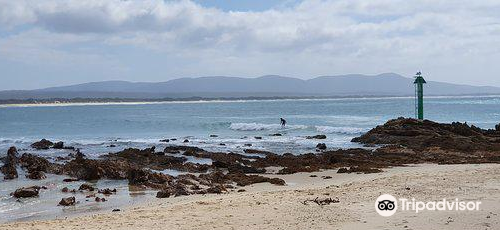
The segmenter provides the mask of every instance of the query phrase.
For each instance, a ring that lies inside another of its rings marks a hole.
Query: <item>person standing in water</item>
[[[281,126],[284,127],[285,127],[286,123],[286,120],[282,118],[280,118],[281,122]]]

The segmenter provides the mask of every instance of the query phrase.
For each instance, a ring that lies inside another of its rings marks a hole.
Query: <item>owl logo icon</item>
[[[395,214],[397,210],[397,202],[396,198],[391,195],[387,194],[385,194],[378,197],[375,203],[375,208],[378,214],[382,216],[387,217],[391,216]]]

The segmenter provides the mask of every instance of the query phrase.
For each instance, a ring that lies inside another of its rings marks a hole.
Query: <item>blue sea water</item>
[[[328,138],[324,141],[329,148],[344,148],[358,146],[349,140],[392,118],[414,116],[414,100],[410,97],[404,98],[357,98],[335,99],[314,99],[247,101],[174,102],[145,104],[77,105],[53,106],[0,106],[0,155],[5,154],[7,148],[13,145],[22,148],[29,149],[29,143],[44,138],[55,141],[61,141],[81,149],[85,153],[91,156],[118,150],[127,147],[146,147],[154,145],[162,148],[165,144],[159,139],[172,138],[178,139],[168,144],[181,144],[184,139],[190,140],[187,144],[220,151],[240,151],[245,148],[245,144],[252,144],[252,148],[266,149],[280,153],[289,152],[297,154],[313,150],[319,140],[307,140],[305,135],[326,134]],[[427,97],[425,101],[425,115],[427,119],[443,122],[462,121],[485,128],[493,128],[500,120],[500,97],[489,96],[487,97]],[[287,120],[287,126],[283,128],[279,124],[281,116]],[[283,136],[269,136],[280,132]],[[109,148],[109,144],[115,144],[116,148]],[[45,154],[53,154],[58,151],[49,151]],[[263,139],[254,139],[256,135]]]

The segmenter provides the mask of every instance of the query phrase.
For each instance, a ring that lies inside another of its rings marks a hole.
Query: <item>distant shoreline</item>
[[[397,99],[414,98],[412,96],[376,95],[361,95],[357,96],[349,96],[301,97],[242,97],[236,98],[232,97],[222,98],[205,98],[201,97],[179,98],[146,99],[120,98],[75,98],[69,99],[61,98],[41,99],[11,100],[0,100],[0,107],[25,107],[48,106],[73,106],[96,105],[128,105],[151,104],[187,103],[209,103],[232,102],[272,101],[301,100],[330,100],[361,99],[365,100],[374,99]],[[494,94],[482,94],[480,95],[430,95],[425,98],[462,98],[491,97],[500,97],[500,95]]]

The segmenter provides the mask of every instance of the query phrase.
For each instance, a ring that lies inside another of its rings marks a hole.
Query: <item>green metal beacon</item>
[[[420,71],[416,73],[414,84],[415,86],[415,114],[417,119],[422,120],[424,119],[423,108],[423,84],[426,84],[426,82],[422,76],[421,72]]]

